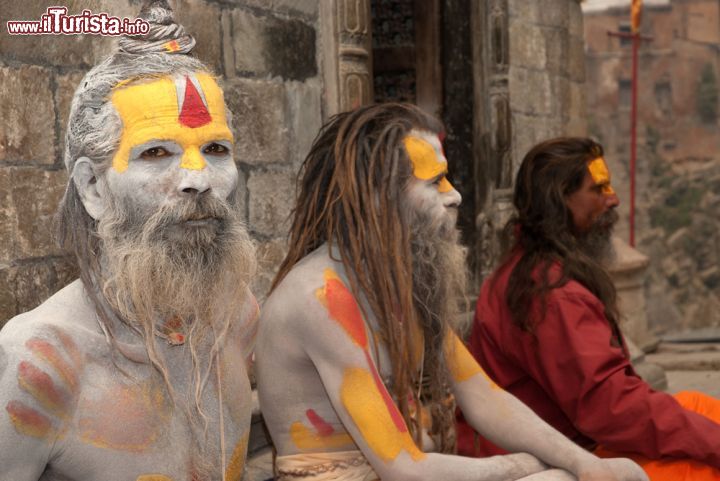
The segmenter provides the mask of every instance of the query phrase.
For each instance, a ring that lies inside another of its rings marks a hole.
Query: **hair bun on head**
[[[172,9],[166,0],[146,0],[138,17],[149,23],[150,27],[148,33],[139,35],[122,37],[119,41],[119,50],[124,53],[140,55],[150,53],[169,53],[188,54],[194,47],[196,42],[192,36],[186,33],[183,26],[175,22]]]

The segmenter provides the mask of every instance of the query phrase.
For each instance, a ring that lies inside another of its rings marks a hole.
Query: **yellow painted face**
[[[608,195],[614,195],[615,192],[610,183],[610,172],[603,158],[599,157],[588,163],[588,168],[592,178],[596,185],[601,185],[603,194]]]
[[[131,150],[135,147],[153,140],[169,140],[175,142],[182,147],[183,151],[180,167],[191,170],[201,170],[207,166],[200,150],[202,146],[212,141],[222,140],[232,142],[233,138],[227,122],[222,91],[213,78],[207,74],[199,72],[193,75],[163,78],[149,82],[127,86],[119,85],[112,94],[111,100],[124,124],[119,147],[112,161],[112,168],[122,174],[128,167]]]
[[[413,175],[420,180],[430,180],[440,177],[438,185],[438,192],[445,193],[451,191],[453,187],[446,177],[448,171],[447,162],[441,150],[439,139],[435,136],[437,140],[437,146],[434,146],[427,140],[411,133],[404,140],[404,145],[411,161],[413,166]]]

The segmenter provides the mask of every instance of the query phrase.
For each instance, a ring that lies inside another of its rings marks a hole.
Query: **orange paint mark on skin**
[[[324,436],[323,437],[332,435],[335,431],[333,427],[318,414],[312,409],[309,409],[305,412],[308,419],[320,436]]]
[[[368,340],[365,328],[365,324],[359,307],[353,295],[334,271],[328,268],[324,270],[325,286],[316,291],[316,296],[321,303],[325,306],[328,311],[329,316],[340,324],[353,341],[357,345],[364,349],[368,349]]]
[[[158,474],[147,474],[145,475],[141,475],[135,479],[137,480],[135,481],[174,481],[169,477],[164,475]]]
[[[245,433],[236,445],[234,449],[225,473],[225,479],[228,481],[240,481],[244,470],[244,469],[249,437],[249,433]]]
[[[100,399],[93,401],[85,400],[78,410],[86,415],[78,423],[80,439],[86,443],[102,448],[133,452],[142,452],[155,442],[165,427],[171,415],[161,387],[149,384],[138,386],[118,386],[106,391]]]
[[[49,418],[19,401],[10,401],[6,406],[6,410],[10,417],[12,423],[18,433],[29,436],[39,438],[47,438],[57,435],[57,431],[53,426]]]
[[[377,389],[377,376],[365,369],[355,368],[347,368],[344,372],[341,390],[341,401],[370,447],[383,461],[390,461],[395,459],[401,451],[405,451],[416,461],[424,459],[426,455],[416,446],[406,427],[403,431],[397,429],[395,422],[391,414],[392,410],[388,410],[387,401],[381,393],[385,391]]]
[[[501,389],[486,373],[470,353],[456,334],[450,333],[447,338],[445,344],[445,353],[449,369],[454,381],[457,383],[463,382],[480,373],[490,384],[493,389]]]
[[[598,157],[590,162],[588,165],[588,169],[596,185],[602,185],[602,190],[603,194],[610,195],[616,194],[610,183],[610,173],[606,163],[602,157]]]
[[[63,348],[69,356],[76,369],[80,369],[83,364],[83,356],[73,339],[65,332],[55,326],[51,326],[50,329],[55,337],[60,341]]]
[[[346,448],[355,449],[353,439],[346,433],[335,433],[323,436],[307,427],[299,422],[295,422],[290,427],[290,436],[295,446],[304,451],[324,451],[330,449]]]
[[[58,389],[50,376],[29,362],[21,361],[18,367],[18,382],[21,388],[30,394],[46,409],[52,413],[63,419],[67,418],[69,407],[69,397],[62,391]]]
[[[408,429],[401,414],[384,385],[367,351],[365,353],[366,357],[375,386],[376,390],[380,393],[396,429],[401,432],[407,432]]]
[[[55,346],[44,340],[36,338],[31,338],[25,344],[28,349],[39,359],[49,364],[63,379],[73,393],[77,392],[78,386],[78,381],[76,371],[62,356]]]

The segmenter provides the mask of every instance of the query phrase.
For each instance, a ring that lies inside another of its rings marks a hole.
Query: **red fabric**
[[[548,294],[546,315],[535,327],[535,337],[522,331],[513,323],[505,300],[508,278],[520,256],[516,255],[484,284],[478,302],[469,348],[480,364],[497,383],[535,411],[540,417],[581,446],[592,450],[599,442],[608,450],[636,453],[652,459],[663,457],[689,458],[720,468],[720,425],[701,415],[685,409],[670,395],[652,390],[634,371],[627,357],[620,334],[614,333],[604,315],[604,309],[601,301],[576,281],[571,281]],[[460,454],[475,456],[485,456],[498,453],[496,449],[486,447],[486,441],[479,442],[464,421],[460,419],[458,446]],[[541,310],[536,302],[531,308],[538,318]],[[551,280],[559,274],[559,266],[555,266],[550,275]]]
[[[720,470],[693,460],[678,460],[672,459],[652,460],[639,455],[630,455],[614,452],[599,446],[594,452],[599,457],[630,457],[644,469],[651,481],[720,481]],[[686,409],[693,411],[720,423],[720,401],[702,393],[687,391],[683,391],[673,397]]]

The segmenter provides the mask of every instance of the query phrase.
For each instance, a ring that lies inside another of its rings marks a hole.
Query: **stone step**
[[[720,370],[720,351],[712,350],[714,351],[696,352],[662,352],[646,355],[646,361],[659,365],[667,371],[713,371]]]
[[[680,391],[688,390],[699,391],[716,398],[720,400],[720,371],[666,371],[669,386],[667,391],[674,394]]]

